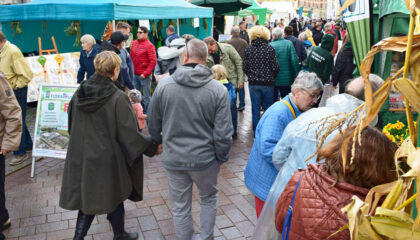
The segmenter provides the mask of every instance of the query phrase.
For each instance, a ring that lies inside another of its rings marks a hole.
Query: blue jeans
[[[252,108],[252,121],[254,133],[260,119],[260,113],[261,101],[265,112],[274,102],[273,100],[274,90],[274,86],[266,86],[254,85],[250,85],[249,87],[251,100]]]
[[[239,108],[244,107],[245,107],[245,85],[244,87],[238,90],[239,96]]]
[[[238,116],[238,110],[236,104],[236,99],[237,98],[233,99],[230,105],[231,107],[232,122],[233,126],[234,134],[237,132]]]
[[[26,113],[27,99],[27,95],[28,87],[24,87],[13,91],[19,104],[21,108],[22,116],[22,132],[20,145],[18,151],[14,151],[14,155],[19,156],[21,156],[25,154],[27,150],[32,149],[33,145],[33,143],[29,132],[26,125]]]
[[[147,109],[151,99],[151,87],[152,75],[150,75],[147,77],[143,79],[138,75],[136,75],[134,81],[134,87],[138,90],[142,92],[142,101],[144,112],[145,113],[147,113]]]

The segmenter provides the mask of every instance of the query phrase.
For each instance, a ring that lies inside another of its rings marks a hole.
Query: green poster
[[[39,96],[37,111],[34,137],[33,156],[42,157],[65,158],[69,140],[68,127],[68,114],[67,112],[70,101],[78,86],[40,85]]]

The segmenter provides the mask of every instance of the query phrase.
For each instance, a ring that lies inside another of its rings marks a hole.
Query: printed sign
[[[64,159],[66,156],[67,148],[69,140],[68,125],[68,111],[69,103],[71,99],[78,87],[77,85],[70,86],[56,85],[41,85],[39,91],[39,97],[36,118],[34,137],[33,156],[36,157],[45,157],[60,158]]]
[[[58,54],[47,55],[43,55],[46,61],[40,61],[45,64],[42,66],[39,60],[40,56],[25,57],[34,75],[32,81],[28,85],[28,93],[27,102],[33,102],[39,100],[39,94],[38,90],[41,84],[71,85],[77,85],[77,74],[79,67],[79,61],[80,53],[76,52],[74,53],[65,53],[61,54],[62,58],[60,61],[56,61],[61,58]]]
[[[357,0],[347,8],[348,11],[343,14],[343,19],[346,23],[356,21],[360,20],[370,18],[369,7],[369,1],[361,0]]]
[[[199,18],[194,18],[194,28],[199,28]]]

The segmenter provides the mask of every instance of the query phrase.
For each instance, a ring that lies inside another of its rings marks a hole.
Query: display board
[[[32,81],[28,85],[28,93],[27,102],[33,102],[39,100],[39,87],[43,84],[68,85],[77,85],[77,74],[79,67],[79,59],[80,55],[79,51],[74,53],[64,53],[59,55],[62,56],[61,63],[57,54],[43,55],[44,60],[39,56],[25,57],[34,75]]]
[[[39,91],[39,95],[34,134],[33,157],[48,157],[64,159],[66,156],[67,148],[69,140],[68,125],[68,115],[67,110],[71,99],[78,87],[78,85],[69,86],[59,85],[41,85]]]

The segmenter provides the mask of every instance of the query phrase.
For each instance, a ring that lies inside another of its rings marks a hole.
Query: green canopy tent
[[[233,16],[237,16],[241,17],[253,15],[258,16],[258,20],[259,24],[264,25],[266,21],[266,17],[267,13],[272,13],[272,11],[266,8],[261,7],[255,0],[251,0],[252,2],[252,6],[240,11],[223,14],[226,15]]]

